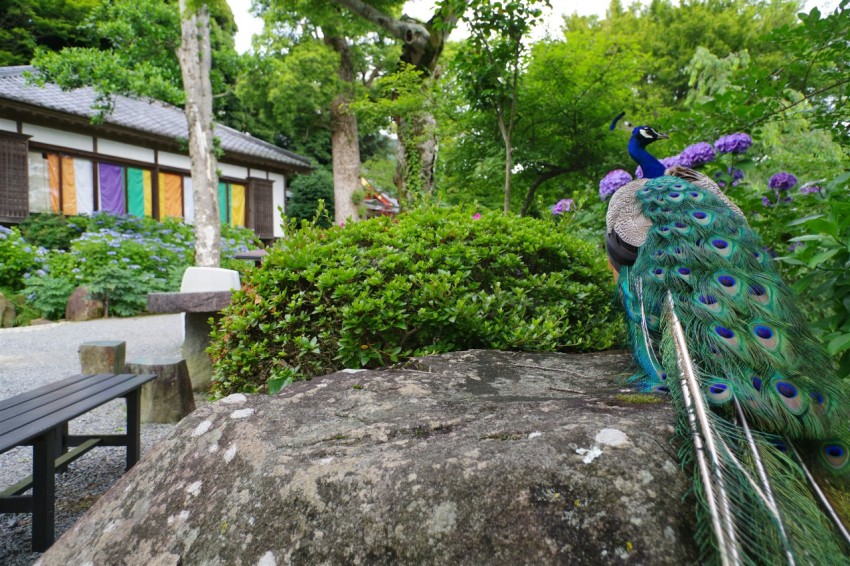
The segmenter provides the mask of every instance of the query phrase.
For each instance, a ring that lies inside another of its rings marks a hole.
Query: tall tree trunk
[[[219,267],[221,257],[221,227],[219,215],[217,162],[214,152],[214,141],[212,115],[212,90],[210,78],[211,58],[209,10],[206,4],[202,4],[197,10],[187,9],[187,0],[179,0],[182,36],[178,54],[186,97],[185,112],[188,124],[189,142],[189,152],[192,164],[192,174],[195,233],[195,265],[202,267]]]
[[[511,144],[512,124],[509,126],[505,124],[503,113],[500,108],[497,112],[499,129],[502,135],[506,153],[505,160],[505,174],[504,197],[504,213],[510,212],[511,169],[512,171],[512,149]]]
[[[331,109],[332,129],[332,157],[334,184],[335,214],[335,223],[340,224],[349,220],[356,221],[360,218],[352,196],[360,187],[360,158],[358,128],[356,117],[349,107],[351,96],[351,89],[341,93],[333,100]],[[352,86],[355,76],[347,39],[340,37],[326,36],[324,41],[340,55],[339,77]]]
[[[379,27],[403,42],[401,60],[414,66],[423,73],[423,90],[428,89],[428,83],[436,74],[438,62],[446,41],[465,9],[467,2],[440,2],[434,14],[426,24],[407,19],[397,20],[361,0],[331,0]],[[425,110],[408,121],[400,117],[395,117],[398,138],[397,163],[394,179],[401,201],[411,202],[416,199],[415,191],[428,196],[433,192],[435,163],[437,156],[436,121],[431,113]]]

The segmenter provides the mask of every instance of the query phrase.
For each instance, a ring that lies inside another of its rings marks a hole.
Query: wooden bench
[[[0,401],[0,455],[18,446],[33,445],[33,474],[0,493],[0,513],[29,513],[33,514],[32,529],[32,550],[41,553],[51,546],[54,540],[54,517],[55,471],[64,471],[68,464],[96,446],[126,446],[126,469],[130,469],[140,458],[140,386],[156,378],[153,374],[138,375],[128,374],[100,374],[96,375],[77,375],[4,400]],[[68,435],[69,421],[111,400],[122,397],[126,399],[127,417],[127,433],[122,435]],[[20,495],[31,488],[33,495]]]

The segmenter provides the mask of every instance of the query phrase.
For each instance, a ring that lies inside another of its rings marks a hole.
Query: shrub
[[[308,225],[286,231],[292,235],[271,249],[261,268],[253,271],[224,313],[220,328],[213,330],[214,392],[218,396],[237,391],[274,391],[294,380],[331,372],[344,367],[378,367],[413,356],[473,348],[489,348],[530,351],[599,350],[611,347],[622,335],[619,312],[613,305],[613,288],[602,250],[555,229],[553,222],[489,213],[473,219],[474,210],[427,208],[394,218],[379,218],[325,231]]]
[[[0,289],[15,291],[20,290],[23,286],[24,276],[38,264],[37,259],[41,260],[43,250],[38,249],[27,242],[16,228],[10,229],[0,225]]]
[[[32,214],[22,221],[19,228],[23,236],[31,245],[49,250],[68,250],[71,242],[87,230],[88,217],[81,216],[67,217],[61,214]]]
[[[295,177],[290,184],[292,195],[291,199],[287,202],[286,213],[289,217],[298,220],[312,220],[316,215],[320,200],[324,201],[326,209],[333,210],[334,206],[334,184],[332,174],[325,169],[318,169],[308,176],[304,175]],[[331,226],[331,220],[321,216],[318,222],[320,226],[327,227]]]

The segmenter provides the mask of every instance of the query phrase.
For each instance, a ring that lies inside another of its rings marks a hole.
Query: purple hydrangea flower
[[[618,169],[609,172],[599,183],[599,195],[602,200],[606,200],[620,188],[631,181],[633,176],[623,169]]]
[[[798,181],[795,175],[785,172],[780,172],[772,176],[769,181],[769,187],[778,191],[788,191],[796,185]]]
[[[713,147],[706,142],[700,142],[687,147],[680,153],[680,165],[691,168],[700,166],[713,161],[716,157],[716,153]]]
[[[726,187],[726,182],[722,178],[726,175],[732,177],[732,186],[737,186],[744,177],[744,172],[737,168],[729,166],[725,174],[722,171],[718,171],[715,175],[715,179],[717,180],[717,184],[721,187]]]
[[[775,204],[766,196],[763,196],[762,198],[762,202],[763,206],[767,207],[771,207]]]
[[[563,199],[557,202],[551,209],[553,215],[560,215],[571,210],[571,208],[574,202],[573,199]]]
[[[714,146],[718,152],[725,154],[731,153],[738,154],[744,153],[752,146],[753,141],[750,135],[741,132],[723,136],[716,141]]]

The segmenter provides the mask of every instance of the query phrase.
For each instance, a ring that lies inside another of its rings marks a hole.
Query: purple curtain
[[[116,165],[105,163],[99,163],[100,208],[100,210],[110,212],[116,214],[125,214],[125,199],[124,190],[123,167]]]

